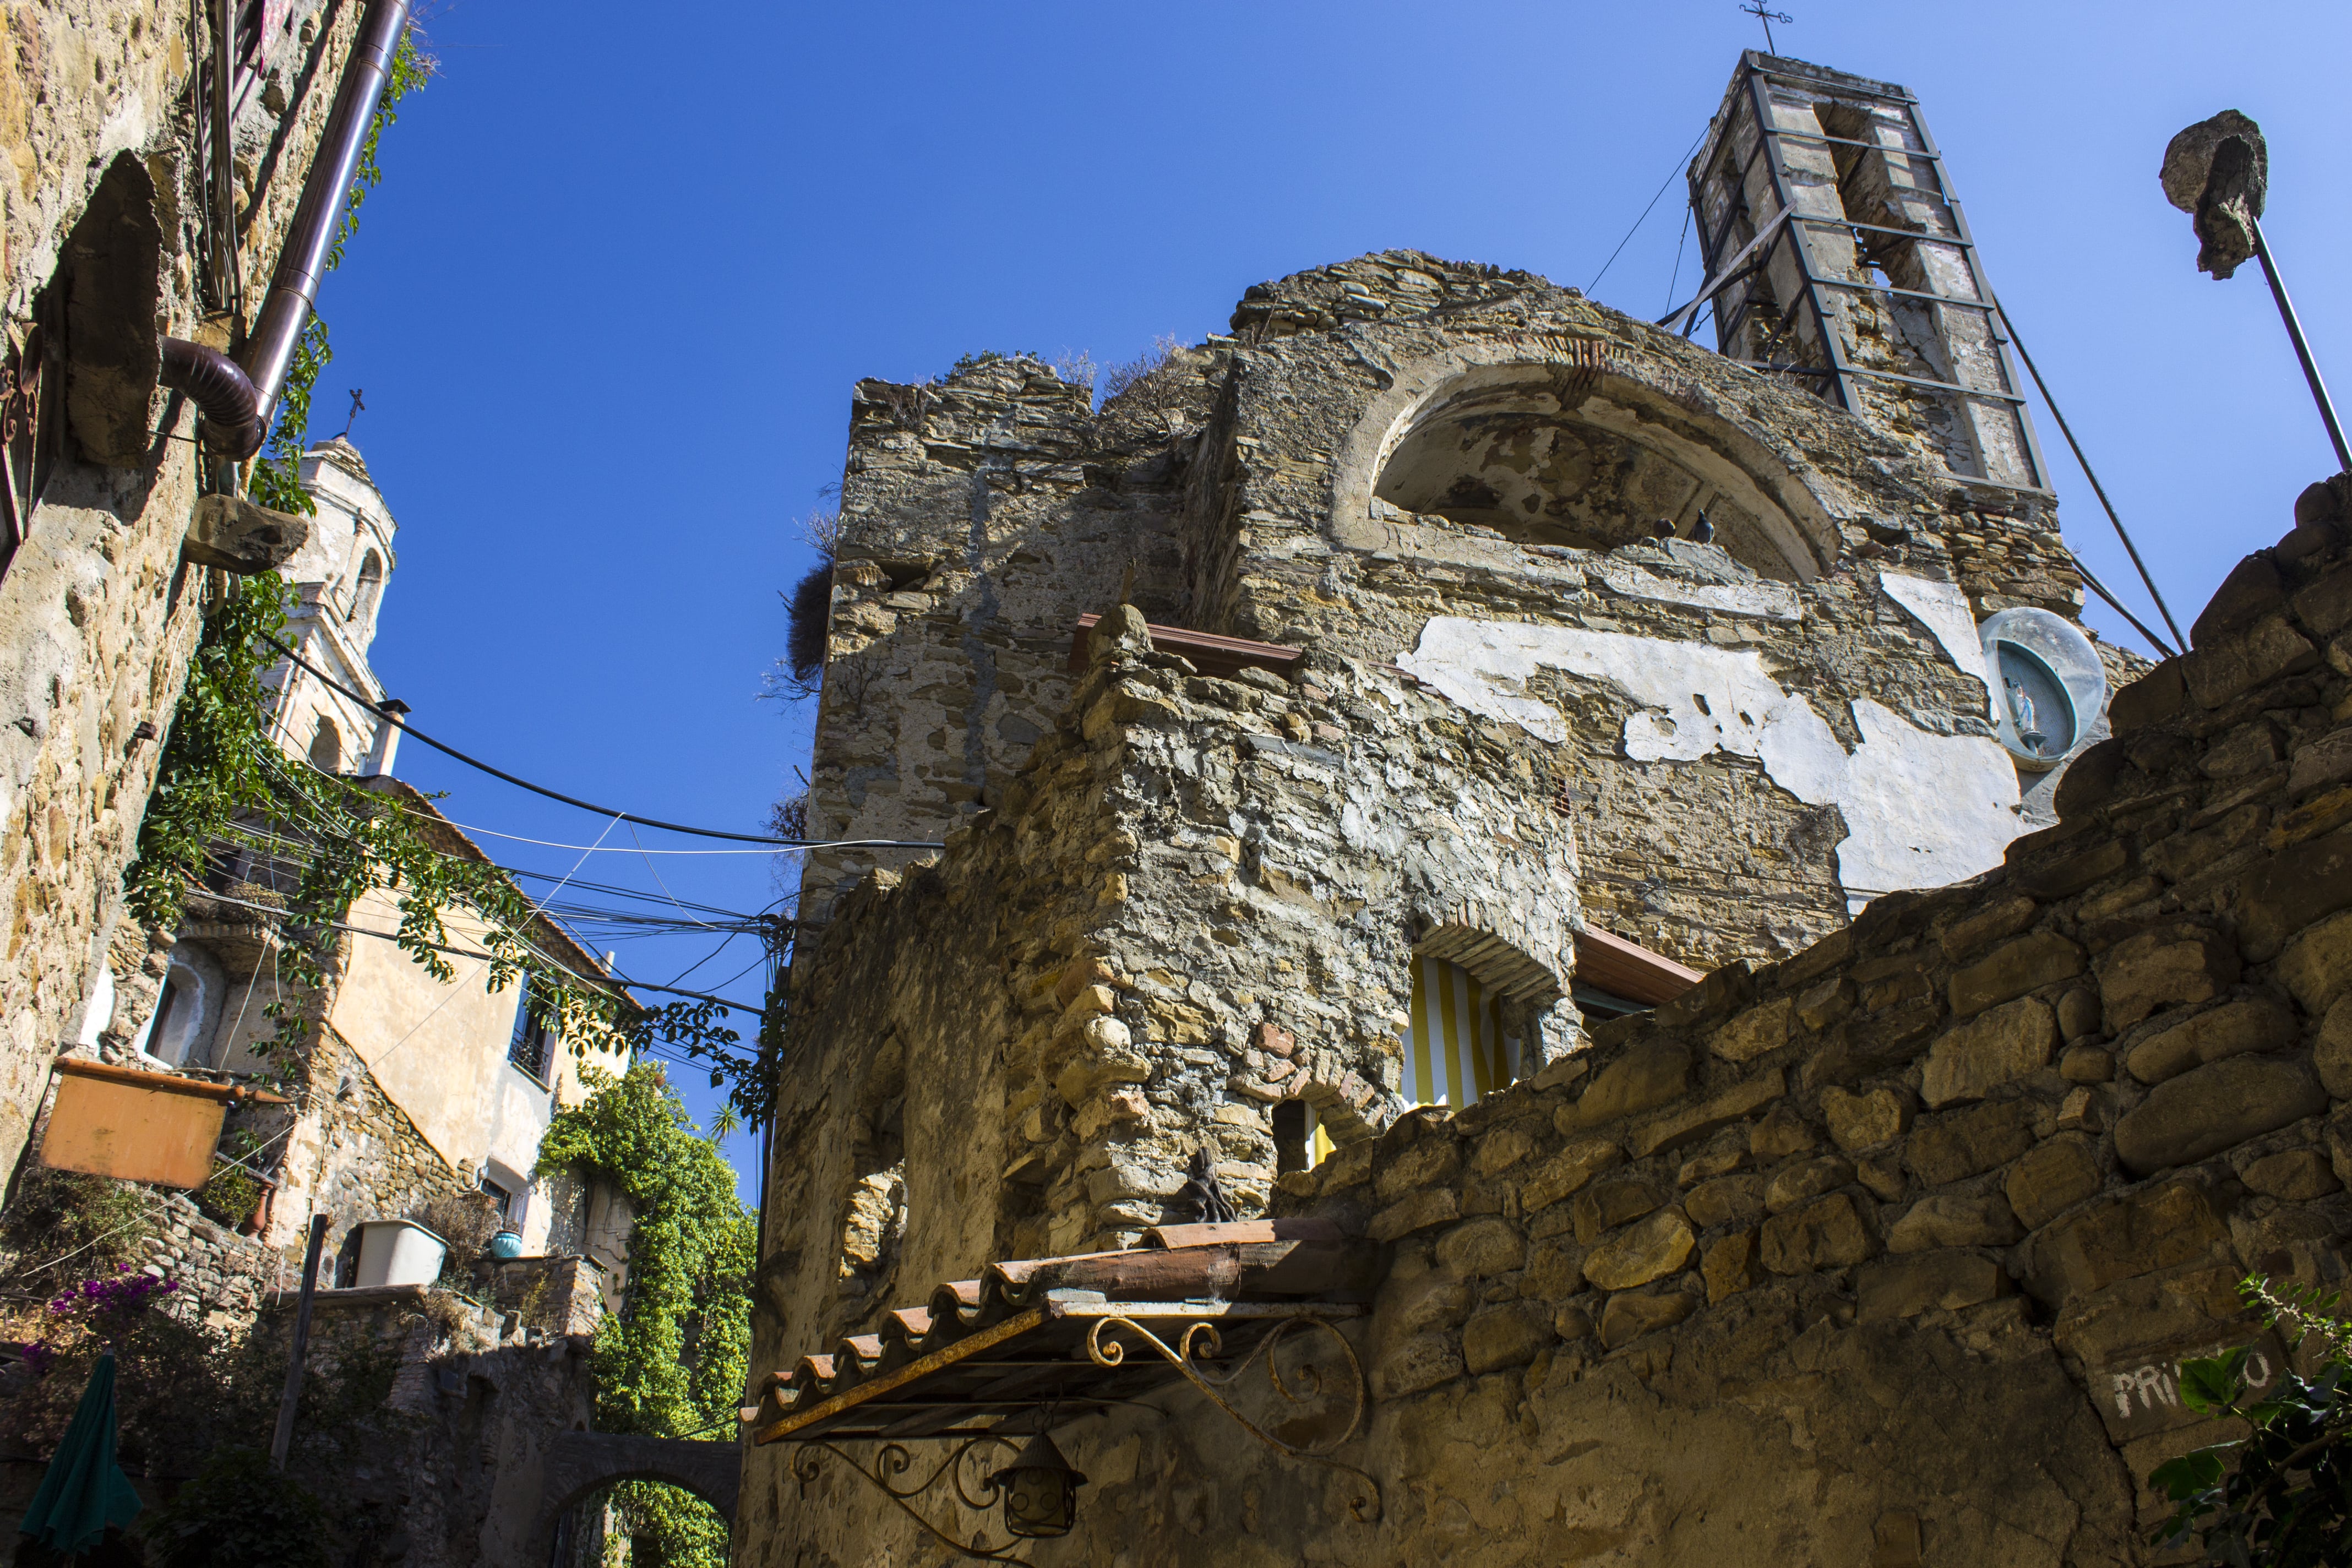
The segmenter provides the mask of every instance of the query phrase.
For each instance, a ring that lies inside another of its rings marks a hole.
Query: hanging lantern
[[[1076,1489],[1087,1483],[1087,1477],[1072,1468],[1047,1435],[1041,1431],[1024,1447],[1008,1466],[989,1476],[990,1483],[1003,1493],[1006,1529],[1015,1537],[1051,1538],[1067,1535],[1074,1522]]]

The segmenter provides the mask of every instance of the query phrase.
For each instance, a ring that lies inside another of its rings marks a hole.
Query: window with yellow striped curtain
[[[1518,1040],[1505,1036],[1496,999],[1465,968],[1443,959],[1416,955],[1413,964],[1408,1026],[1402,1033],[1404,1099],[1412,1105],[1447,1105],[1458,1110],[1516,1079],[1518,1067]]]

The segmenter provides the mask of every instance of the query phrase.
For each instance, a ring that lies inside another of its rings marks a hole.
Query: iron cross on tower
[[[1771,24],[1776,21],[1792,26],[1794,19],[1791,15],[1769,9],[1761,0],[1750,0],[1749,4],[1739,7],[1744,13],[1756,16],[1763,26],[1767,37],[1768,53],[1778,54],[1771,34]]]
[[[349,389],[352,405],[342,437],[347,439],[358,414],[364,410],[363,395],[362,389]]]

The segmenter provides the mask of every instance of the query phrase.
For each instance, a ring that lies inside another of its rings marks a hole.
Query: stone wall
[[[2074,770],[2056,826],[2013,844],[2003,868],[1962,887],[1878,900],[1849,930],[1777,966],[1728,965],[1677,1004],[1595,1029],[1595,1047],[1457,1117],[1418,1112],[1307,1175],[1286,1178],[1284,1205],[1340,1216],[1396,1250],[1364,1347],[1396,1441],[1483,1408],[1527,1435],[1510,1514],[1657,1562],[1740,1550],[1737,1532],[1797,1475],[1820,1501],[1780,1520],[1780,1547],[1810,1560],[2133,1562],[2160,1507],[2144,1485],[2153,1466],[2218,1434],[2177,1401],[2177,1362],[2256,1335],[2233,1287],[2249,1271],[2334,1288],[2343,1278],[2352,1096],[2352,861],[2343,848],[2352,754],[2338,726],[2352,697],[2352,574],[2338,521],[2352,482],[2307,493],[2295,532],[2242,564],[2197,624],[2194,652],[2159,667],[2116,700],[2116,733]],[[1497,1508],[1485,1477],[1468,1471],[1420,1488],[1396,1539],[1435,1542],[1450,1509]],[[1581,1449],[1572,1492],[1538,1483],[1546,1458]],[[1705,1466],[1661,1464],[1666,1448],[1707,1455]],[[1643,1412],[1640,1436],[1622,1431],[1625,1405]]]
[[[586,1426],[593,1407],[585,1335],[542,1331],[507,1310],[419,1286],[323,1291],[316,1298],[308,1371],[336,1392],[307,1426],[299,1424],[288,1469],[328,1506],[337,1562],[366,1565],[399,1563],[404,1568],[480,1568],[520,1563],[538,1514],[544,1457],[557,1436]],[[276,1296],[256,1329],[265,1346],[285,1344],[294,1298]]]
[[[2116,697],[2113,734],[2068,772],[2053,826],[2013,842],[2000,868],[1953,888],[1877,899],[1849,927],[1779,963],[1728,963],[1674,1005],[1591,1028],[1589,1043],[1465,1111],[1368,1117],[1319,1167],[1276,1180],[1274,1212],[1327,1215],[1387,1247],[1384,1283],[1353,1335],[1374,1398],[1368,1430],[1339,1454],[1382,1486],[1379,1522],[1350,1521],[1336,1480],[1268,1455],[1187,1391],[1165,1398],[1166,1420],[1123,1414],[1066,1425],[1057,1436],[1090,1485],[1076,1535],[1037,1549],[1041,1563],[1630,1561],[2142,1563],[2160,1506],[2145,1483],[2155,1464],[2221,1434],[2178,1403],[2180,1360],[2259,1339],[2263,1373],[2288,1357],[2242,1308],[2234,1285],[2249,1272],[2340,1289],[2352,1206],[2352,480],[2306,491],[2294,532],[2241,565],[2197,623],[2192,653],[2158,667]],[[861,1563],[904,1542],[884,1506],[835,1489],[814,1511],[790,1502],[783,1452],[747,1456],[741,1563]],[[1003,830],[989,824],[831,934],[816,973],[866,950],[856,932],[919,885],[945,902],[996,837],[1035,837],[1017,786]],[[1142,707],[1141,662],[1122,652],[1094,672],[1095,752],[1152,752],[1174,716]],[[1115,970],[1099,982],[1108,1018],[1150,1017],[1141,979]],[[1155,939],[1179,955],[1201,950],[1173,912]],[[1131,901],[1157,858],[1149,847],[1124,868]],[[910,1139],[905,1168],[911,1229],[922,1169]],[[975,1247],[924,1282],[970,1272],[986,1254]],[[903,1263],[893,1304],[920,1302]],[[788,1364],[763,1332],[760,1365]],[[832,1342],[803,1331],[790,1353]]]
[[[338,1032],[322,1025],[304,1063],[306,1069],[294,1108],[259,1108],[243,1117],[262,1139],[277,1138],[290,1121],[293,1128],[267,1157],[281,1183],[273,1204],[270,1240],[289,1250],[299,1249],[310,1213],[332,1214],[338,1238],[364,1220],[404,1216],[424,1202],[474,1192],[474,1173],[455,1168],[435,1149]]]
[[[205,1215],[184,1194],[169,1193],[161,1196],[155,1231],[143,1239],[142,1266],[174,1282],[178,1289],[163,1301],[166,1310],[188,1313],[215,1328],[239,1328],[250,1323],[270,1293],[299,1287],[300,1264],[258,1240],[222,1226]]]
[[[1205,415],[1206,394],[1191,357],[1152,388],[1161,395],[1114,405],[1096,418],[1089,392],[1025,357],[965,366],[935,384],[859,383],[853,399],[826,668],[811,770],[811,837],[938,839],[991,803],[1069,696],[1066,656],[1076,616],[1114,599],[1132,569],[1134,600],[1160,619],[1181,611],[1172,520],[1183,471],[1179,447]],[[908,854],[824,850],[808,858],[802,913],[813,930],[867,865],[904,865]]]
[[[133,731],[168,726],[204,605],[226,580],[180,557],[197,484],[191,406],[155,389],[156,340],[165,334],[225,342],[230,322],[206,317],[192,93],[190,11],[108,0],[9,7],[0,21],[0,149],[17,172],[0,196],[10,362],[37,323],[47,346],[44,454],[31,468],[44,489],[24,542],[0,570],[0,987],[7,1020],[0,1048],[0,1159],[14,1164],[39,1099],[49,1055],[76,1034],[119,909],[121,882],[161,747]],[[268,40],[236,118],[234,156],[247,300],[258,302],[314,150],[361,8],[297,0]]]
[[[978,1257],[1029,1257],[1127,1244],[1149,1226],[1190,1215],[1180,1191],[1198,1147],[1244,1205],[1263,1208],[1276,1171],[1271,1107],[1306,1099],[1328,1128],[1370,1130],[1401,1107],[1395,1033],[1405,1014],[1413,951],[1457,952],[1507,999],[1511,1026],[1536,1060],[1568,1048],[1574,1019],[1559,1008],[1574,913],[1573,836],[1543,748],[1421,693],[1397,674],[1336,659],[1311,663],[1296,686],[1255,669],[1233,681],[1199,676],[1183,658],[1152,650],[1134,608],[1119,607],[1096,631],[1091,666],[1062,725],[1037,742],[1025,767],[934,867],[868,876],[800,965],[778,1122],[761,1343],[835,1335]]]
[[[2045,819],[2054,774],[2020,779],[1994,736],[1976,621],[2014,605],[2077,615],[2081,594],[2044,495],[1954,475],[1895,424],[1874,424],[1531,275],[1392,250],[1251,288],[1234,315],[1234,333],[1183,352],[1099,410],[1034,361],[993,361],[923,386],[862,383],[854,407],[827,663],[812,770],[812,835],[933,840],[991,805],[1071,695],[1064,658],[1076,617],[1125,594],[1150,620],[1402,667],[1480,714],[1532,727],[1582,753],[1569,789],[1585,848],[1587,905],[1600,923],[1696,966],[1785,956],[1838,927],[1855,900],[1975,874],[2026,824]],[[866,865],[906,865],[916,852],[828,850],[809,858],[801,909],[813,932]],[[1934,815],[1910,805],[1917,776],[1954,779]],[[2119,678],[2135,672],[2131,656],[2103,649]]]

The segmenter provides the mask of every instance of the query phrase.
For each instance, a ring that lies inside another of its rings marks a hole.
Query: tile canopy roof
[[[1097,1365],[1087,1353],[1088,1337],[1106,1318],[1123,1317],[1142,1324],[1171,1343],[1192,1323],[1213,1324],[1223,1356],[1241,1355],[1286,1320],[1360,1316],[1376,1279],[1380,1249],[1324,1219],[1297,1218],[1156,1227],[1137,1248],[990,1265],[979,1279],[939,1284],[926,1306],[890,1311],[877,1333],[850,1336],[827,1353],[804,1356],[791,1371],[772,1373],[751,1413],[756,1443],[839,1438],[969,1436],[1041,1407],[1081,1408],[1133,1398],[1181,1375],[1148,1347],[1111,1366]]]

